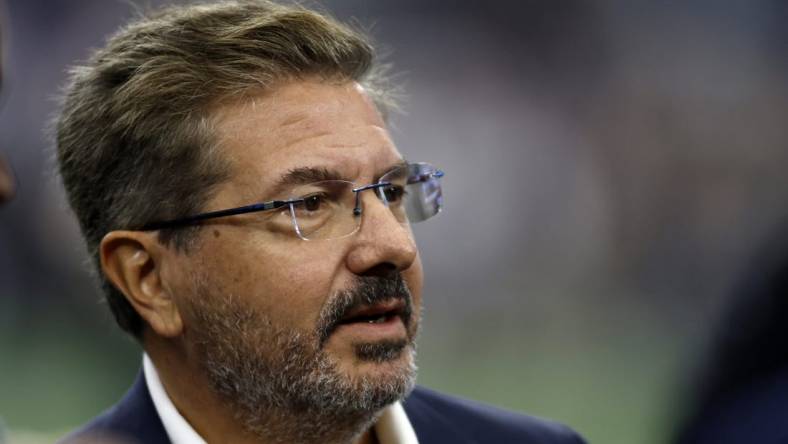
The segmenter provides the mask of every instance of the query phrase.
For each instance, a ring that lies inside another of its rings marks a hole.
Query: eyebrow
[[[280,177],[275,183],[271,189],[270,194],[276,196],[293,187],[326,180],[344,180],[338,171],[322,167],[298,167],[289,170]]]
[[[406,159],[402,158],[393,164],[389,165],[385,170],[375,175],[377,181],[380,177],[389,172],[397,168],[406,167],[409,163]]]
[[[328,180],[341,180],[352,181],[340,173],[336,170],[324,167],[297,167],[289,170],[278,179],[271,189],[270,194],[274,196],[278,195],[288,190],[293,187]],[[388,172],[396,168],[405,166],[409,163],[404,159],[400,159],[399,161],[386,167],[383,171],[375,175],[376,181],[382,176]]]

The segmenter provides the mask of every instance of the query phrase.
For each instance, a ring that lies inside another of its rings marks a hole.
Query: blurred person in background
[[[782,230],[758,251],[715,333],[715,338],[699,372],[694,379],[690,395],[691,408],[677,436],[676,444],[778,444],[788,442],[788,421],[784,418],[788,407],[788,224],[783,224]]]
[[[4,158],[0,150],[0,205],[8,201],[13,197],[15,189],[15,183],[10,166]],[[3,78],[2,65],[2,61],[4,52],[2,49],[3,31],[0,26],[0,92],[1,91]],[[0,2],[0,25],[2,24],[3,19],[2,14],[3,4]]]
[[[421,313],[422,268],[409,224],[427,219],[441,211],[441,171],[428,163],[406,163],[390,139],[384,118],[392,104],[369,42],[358,33],[317,12],[260,1],[170,7],[124,27],[84,66],[74,68],[56,129],[59,172],[118,325],[140,342],[144,351],[142,369],[131,390],[113,407],[63,442],[100,442],[108,436],[144,443],[254,442],[259,443],[583,443],[579,436],[563,425],[509,412],[415,387],[415,342]]]
[[[15,189],[15,185],[12,173],[10,167],[7,163],[4,158],[0,156],[0,205],[8,201],[13,197]]]

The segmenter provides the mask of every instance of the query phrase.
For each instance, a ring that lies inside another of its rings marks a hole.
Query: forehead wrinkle
[[[289,126],[297,124],[309,118],[308,114],[303,112],[296,112],[291,115],[285,115],[281,122],[277,125],[281,128],[285,128]]]
[[[313,113],[300,111],[286,117],[280,122],[273,125],[273,131],[281,142],[281,146],[292,146],[304,141],[314,138],[336,134],[340,135],[343,130],[350,129],[354,129],[354,126],[349,124],[341,119],[326,119],[318,114],[310,115]]]

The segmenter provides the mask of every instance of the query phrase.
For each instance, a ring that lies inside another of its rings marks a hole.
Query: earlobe
[[[176,304],[163,279],[163,262],[166,258],[166,248],[158,242],[154,234],[145,232],[120,230],[108,233],[102,240],[99,248],[102,269],[107,278],[119,291],[123,293],[129,302],[155,333],[164,337],[175,337],[181,334],[184,325]]]

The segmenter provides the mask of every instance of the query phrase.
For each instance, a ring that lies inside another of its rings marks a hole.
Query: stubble
[[[419,321],[413,314],[411,297],[402,277],[360,277],[352,288],[334,295],[324,304],[315,329],[306,332],[276,324],[269,315],[245,304],[236,296],[223,294],[203,276],[194,276],[196,285],[191,309],[198,325],[189,332],[200,353],[203,368],[215,392],[231,406],[237,421],[249,432],[273,442],[302,443],[349,442],[369,427],[385,407],[407,396],[416,382],[415,343]],[[384,301],[393,297],[404,299],[406,308],[402,317],[408,333],[404,340],[354,344],[355,359],[385,366],[398,361],[381,372],[368,375],[349,375],[342,372],[338,363],[324,348],[326,341],[344,315],[356,306]]]

